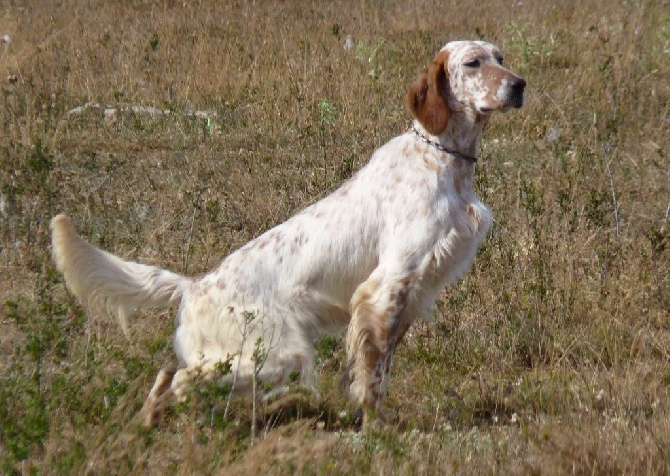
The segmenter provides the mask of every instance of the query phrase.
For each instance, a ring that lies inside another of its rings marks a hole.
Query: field
[[[636,474],[670,474],[670,3],[666,0],[563,2],[496,0],[485,2],[368,0],[323,2],[277,1],[8,1],[0,4],[0,364],[0,474]],[[386,407],[392,421],[363,430],[340,385],[345,358],[340,338],[318,341],[318,393],[300,392],[278,402],[228,397],[227,389],[202,382],[184,402],[170,407],[159,429],[141,430],[134,419],[160,367],[175,363],[170,344],[174,311],[140,313],[132,319],[128,339],[114,319],[86,311],[68,292],[50,257],[49,219],[65,211],[86,239],[120,256],[194,275],[211,270],[227,253],[330,192],[365,164],[373,150],[407,128],[411,118],[403,103],[405,91],[445,42],[460,38],[492,41],[506,52],[506,64],[528,81],[526,107],[494,118],[484,135],[477,172],[477,194],[494,211],[495,223],[470,273],[443,293],[432,315],[435,324],[416,324],[398,351]]]

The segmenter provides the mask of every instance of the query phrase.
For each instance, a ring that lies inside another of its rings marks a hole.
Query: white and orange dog
[[[128,317],[137,309],[179,304],[173,345],[182,367],[161,370],[145,402],[141,417],[146,425],[155,424],[160,417],[161,396],[170,392],[179,397],[196,369],[206,376],[220,363],[231,359],[232,371],[221,378],[239,392],[250,391],[254,378],[271,385],[283,385],[292,373],[299,372],[305,386],[313,383],[314,340],[325,334],[346,331],[350,397],[366,410],[377,410],[388,386],[395,348],[416,318],[427,314],[445,285],[463,275],[473,261],[477,248],[491,226],[491,211],[476,198],[473,186],[478,140],[492,112],[522,107],[526,82],[503,66],[503,54],[494,45],[479,41],[455,41],[444,46],[407,92],[406,103],[415,118],[411,130],[389,141],[375,152],[367,165],[333,193],[250,242],[226,258],[217,269],[197,280],[154,267],[127,261],[96,248],[79,238],[68,218],[60,214],[51,221],[54,260],[72,292],[88,306],[101,307],[117,316],[126,330]],[[258,361],[259,348],[263,350],[262,366]]]

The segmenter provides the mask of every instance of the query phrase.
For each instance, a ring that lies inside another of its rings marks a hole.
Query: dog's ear
[[[432,62],[428,68],[424,69],[417,81],[411,86],[406,96],[406,104],[414,116],[430,134],[439,135],[446,128],[450,112],[446,97],[449,88],[447,71],[448,51],[441,51]]]

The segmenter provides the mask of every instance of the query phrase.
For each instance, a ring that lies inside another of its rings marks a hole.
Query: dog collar
[[[419,138],[426,143],[436,148],[441,151],[472,162],[475,163],[478,161],[477,157],[470,156],[459,152],[445,147],[437,142],[430,139],[425,136],[412,124],[411,129],[415,134]]]

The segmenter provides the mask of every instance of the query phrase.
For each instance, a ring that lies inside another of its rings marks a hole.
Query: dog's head
[[[452,111],[469,111],[477,115],[486,116],[495,111],[505,112],[511,108],[518,108],[523,105],[526,82],[521,78],[503,66],[503,54],[495,45],[481,41],[454,41],[445,45],[408,91],[406,101],[411,112],[422,124],[429,133],[439,135],[446,127]]]

